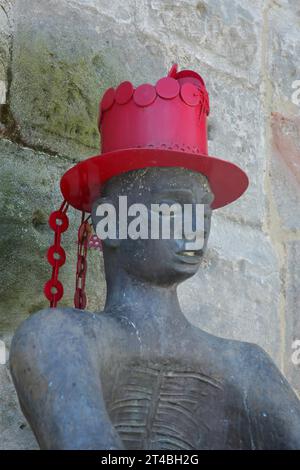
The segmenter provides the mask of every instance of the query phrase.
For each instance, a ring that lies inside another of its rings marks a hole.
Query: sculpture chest
[[[125,365],[113,367],[111,385],[107,398],[107,407],[111,420],[127,449],[168,449],[189,450],[206,448],[207,442],[212,443],[211,436],[215,442],[225,441],[230,424],[226,418],[226,411],[224,407],[224,400],[226,393],[222,379],[201,372],[194,367],[173,363],[145,361],[130,361]]]

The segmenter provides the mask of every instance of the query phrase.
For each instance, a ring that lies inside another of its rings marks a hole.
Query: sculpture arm
[[[42,311],[26,320],[18,330],[12,342],[10,358],[11,371],[22,409],[36,436],[41,448],[46,449],[123,449],[123,445],[109,418],[103,397],[99,371],[99,360],[92,332],[88,325],[88,314],[70,309],[66,311],[56,309]]]
[[[260,449],[300,449],[300,402],[292,388],[266,352],[258,346],[248,345],[246,354],[247,362],[245,366],[248,368],[248,385],[246,395],[244,400],[250,423],[251,431],[251,437],[253,448]]]

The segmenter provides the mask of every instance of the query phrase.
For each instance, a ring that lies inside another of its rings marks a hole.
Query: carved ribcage
[[[197,449],[201,438],[201,434],[208,431],[208,427],[201,417],[201,402],[210,398],[220,390],[221,386],[219,381],[198,372],[173,368],[166,366],[133,365],[121,369],[118,374],[113,393],[108,408],[111,419],[127,449],[149,449],[188,450]]]

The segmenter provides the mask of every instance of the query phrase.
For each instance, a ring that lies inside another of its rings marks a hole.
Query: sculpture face
[[[180,239],[175,237],[173,231],[175,216],[171,217],[171,239],[163,239],[160,232],[159,239],[145,239],[105,240],[103,249],[106,269],[114,266],[141,280],[157,285],[166,286],[179,283],[195,274],[197,270],[206,247],[210,229],[211,213],[210,204],[214,198],[206,178],[201,174],[181,168],[146,168],[148,169],[132,171],[114,178],[107,183],[103,192],[103,196],[93,207],[93,222],[96,226],[96,218],[95,214],[96,208],[102,202],[108,202],[114,205],[118,213],[118,196],[127,196],[128,206],[135,203],[143,203],[147,208],[149,216],[151,216],[151,204],[160,204],[164,203],[170,206],[176,203],[181,205],[192,204],[194,209],[196,204],[204,204],[204,243],[201,249],[193,250],[186,244],[191,241],[184,237]],[[193,225],[195,228],[195,211],[193,209]],[[128,223],[132,220],[128,217]]]

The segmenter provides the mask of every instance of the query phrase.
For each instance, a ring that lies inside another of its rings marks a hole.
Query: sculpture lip
[[[198,264],[200,261],[202,253],[202,250],[182,250],[178,252],[177,251],[176,255],[180,260],[186,263],[191,264]]]

